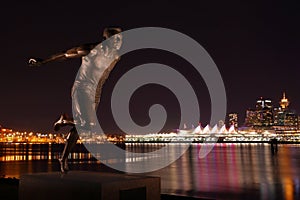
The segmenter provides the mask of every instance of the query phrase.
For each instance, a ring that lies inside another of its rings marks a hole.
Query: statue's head
[[[111,39],[108,45],[110,45],[108,46],[115,48],[113,49],[119,50],[121,48],[122,42],[122,34],[121,36],[122,29],[118,27],[107,27],[106,29],[105,27],[103,34],[103,38],[106,39],[111,38],[112,40]]]

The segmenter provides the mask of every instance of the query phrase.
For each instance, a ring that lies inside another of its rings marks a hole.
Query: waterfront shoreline
[[[143,144],[160,143],[165,144],[163,143],[167,144],[171,143],[176,144],[184,143],[201,144],[216,144],[214,143],[220,144],[224,143],[229,144],[229,143],[240,144],[238,143],[245,144],[249,143],[254,144],[269,144],[272,142],[268,141],[234,141],[222,141],[212,142],[208,141],[206,142],[202,142],[192,141],[194,142],[188,141],[178,141],[174,142],[158,141],[150,141],[146,142],[125,142],[125,144],[135,144],[133,143]],[[300,144],[300,140],[299,142],[281,141],[276,142],[279,144]]]
[[[268,141],[225,141],[221,140],[215,141],[190,141],[187,140],[183,141],[137,141],[129,142],[117,143],[117,145],[128,144],[132,144],[136,143],[143,144],[162,143],[169,144],[169,143],[176,144],[185,143],[202,144],[206,144],[221,143],[219,144],[226,143],[232,143],[236,144],[240,143],[245,144],[249,143],[256,144],[269,144],[272,142]],[[0,145],[10,145],[8,144],[23,145],[64,145],[64,143],[24,143],[6,142],[0,142]],[[281,140],[277,141],[278,144],[300,144],[300,141],[279,141]],[[85,143],[78,143],[78,145],[82,145]]]

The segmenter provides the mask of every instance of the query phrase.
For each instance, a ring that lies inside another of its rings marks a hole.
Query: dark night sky
[[[227,112],[237,111],[243,119],[246,108],[254,107],[256,99],[261,96],[271,98],[276,104],[280,99],[284,90],[291,102],[291,107],[300,112],[299,74],[300,36],[299,19],[300,21],[299,3],[284,1],[280,2],[270,1],[167,1],[105,1],[64,2],[56,0],[49,1],[44,0],[36,2],[29,1],[11,2],[1,6],[1,40],[2,48],[1,53],[2,63],[0,81],[1,92],[0,115],[0,124],[4,126],[19,130],[52,131],[52,124],[61,112],[71,113],[71,103],[70,90],[80,64],[80,59],[64,62],[53,63],[37,68],[31,68],[27,66],[27,59],[32,56],[42,58],[82,43],[99,41],[102,30],[107,26],[119,26],[126,30],[133,28],[148,26],[155,26],[173,29],[181,32],[193,38],[207,50],[219,68],[225,84],[228,103]],[[104,95],[100,107],[103,125],[109,131],[115,131],[109,111],[109,95],[113,86],[122,73],[136,65],[149,62],[160,62],[173,67],[178,70],[190,80],[196,90],[200,101],[201,121],[205,124],[209,118],[209,96],[201,77],[197,77],[189,64],[172,54],[156,50],[157,51],[137,51],[125,56],[114,70],[104,89]],[[169,127],[176,126],[178,115],[178,103],[166,88],[156,86],[150,87],[146,86],[136,93],[131,104],[131,110],[138,123],[145,124],[145,108],[151,104],[156,103],[164,104],[172,117],[168,118]],[[153,97],[152,93],[159,94]]]

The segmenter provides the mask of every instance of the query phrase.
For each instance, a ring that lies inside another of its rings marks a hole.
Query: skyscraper
[[[257,100],[256,105],[256,109],[258,121],[256,122],[259,122],[255,125],[260,126],[269,126],[273,125],[273,118],[272,105],[272,101],[269,99],[265,99],[261,97],[261,98]]]
[[[282,108],[283,107],[274,107],[273,110],[273,121],[275,126],[280,126],[284,125],[284,112]]]
[[[269,99],[265,99],[262,97],[260,97],[256,102],[256,108],[257,110],[261,110],[265,108],[271,109],[272,107],[272,101]]]
[[[255,126],[258,122],[257,111],[254,109],[250,109],[250,108],[246,110],[245,126],[251,127]]]
[[[286,128],[291,129],[297,129],[298,125],[298,117],[294,112],[290,111],[289,111],[285,113],[284,124]]]
[[[230,126],[234,125],[235,128],[238,128],[238,114],[236,113],[229,113],[228,116],[228,125]]]
[[[288,105],[289,107],[289,102],[285,95],[285,92],[283,92],[283,97],[279,103],[281,107],[283,110],[287,109]]]
[[[289,109],[288,108],[288,107],[290,103],[286,96],[284,91],[283,96],[279,103],[280,107],[274,108],[274,125],[277,126],[276,128],[287,130],[292,129],[297,129],[298,127],[298,117],[295,112]]]

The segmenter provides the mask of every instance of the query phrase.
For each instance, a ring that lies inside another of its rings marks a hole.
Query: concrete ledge
[[[160,177],[150,177],[131,175],[111,173],[77,171],[72,171],[62,176],[59,172],[51,173],[40,173],[23,175],[20,179],[19,192],[19,200],[80,200],[84,199],[93,200],[123,200],[128,199],[151,200],[160,200]]]

